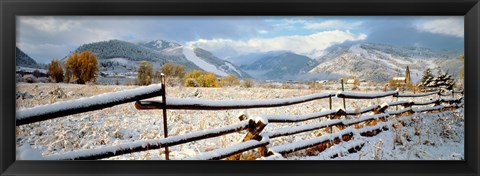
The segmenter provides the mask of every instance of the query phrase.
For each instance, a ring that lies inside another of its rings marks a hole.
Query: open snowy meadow
[[[163,139],[163,129],[162,110],[137,110],[133,102],[104,109],[29,124],[16,127],[16,133],[17,159],[41,159],[47,156],[72,151],[97,148],[131,143],[135,141],[157,139]],[[372,137],[357,136],[355,140],[334,145],[321,152],[309,149],[299,150],[281,157],[259,157],[254,159],[335,160],[464,160],[464,116],[463,107],[452,111],[448,111],[437,113],[423,113],[415,114],[410,117],[402,117],[405,122],[405,126],[397,128],[390,128]],[[323,110],[330,110],[328,98],[282,107],[233,110],[167,110],[168,136],[176,136],[204,130],[222,127],[240,122],[239,116],[243,114],[253,117],[262,115],[299,115],[317,113]],[[246,88],[240,87],[204,88],[182,87],[166,87],[167,97],[214,100],[260,100],[290,98],[319,93],[335,93],[341,89],[337,86],[320,88],[313,90],[306,87],[293,86],[288,89],[259,87]],[[17,110],[48,104],[136,88],[140,86],[104,85],[89,85],[42,83],[29,84],[25,83],[17,83],[16,104]],[[170,153],[170,159],[177,160],[186,159],[213,150],[230,146],[241,142],[247,132],[244,131],[169,147]],[[346,99],[347,110],[357,110],[373,105],[381,105],[385,103],[406,100],[424,102],[439,98],[437,94],[425,97],[411,98],[396,98],[388,97],[369,100],[360,100]],[[291,143],[319,137],[328,133],[322,129],[271,139],[268,148],[282,144]],[[163,148],[107,158],[107,160],[165,160],[165,152]],[[326,121],[326,117],[294,123],[269,123],[262,131],[267,131]],[[360,90],[354,90],[360,93],[382,93],[384,89],[365,86],[360,86]],[[343,108],[343,102],[341,98],[332,97],[332,109]],[[357,151],[352,153],[340,151],[350,150],[350,146],[355,146],[359,141],[366,144]],[[394,124],[399,120],[395,118],[389,118],[388,122]],[[350,120],[359,116],[348,116]],[[161,97],[157,97],[153,100],[161,100]],[[396,107],[388,107],[393,111]]]

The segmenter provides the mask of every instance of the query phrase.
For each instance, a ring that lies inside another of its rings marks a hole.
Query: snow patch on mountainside
[[[229,68],[237,73],[242,77],[243,77],[242,73],[238,70],[231,64],[227,62],[224,64],[227,65]]]
[[[427,68],[436,69],[441,68],[443,71],[448,70],[453,73],[457,73],[459,71],[446,66],[452,65],[461,64],[459,60],[454,57],[461,54],[454,50],[449,52],[443,51],[434,52],[426,54],[429,49],[424,52],[417,51],[423,49],[417,49],[388,46],[388,45],[362,43],[350,46],[348,49],[340,48],[332,50],[329,54],[325,55],[333,58],[322,57],[318,60],[320,64],[308,72],[312,74],[317,73],[331,73],[346,76],[354,76],[363,79],[382,82],[387,81],[396,76],[404,76],[407,65],[409,67],[412,81],[415,82],[421,78],[423,71]],[[447,61],[451,61],[451,64],[447,64]]]
[[[228,74],[223,71],[220,70],[215,66],[205,61],[197,56],[194,52],[194,48],[185,46],[184,48],[183,46],[183,53],[188,60],[192,62],[199,67],[206,71],[212,72],[218,75],[223,76],[227,76]]]

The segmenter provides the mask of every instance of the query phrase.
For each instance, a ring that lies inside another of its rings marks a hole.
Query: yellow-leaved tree
[[[96,82],[97,73],[99,69],[98,68],[98,61],[96,56],[93,52],[89,51],[84,51],[80,53],[75,52],[68,58],[67,59],[65,63],[65,78],[67,82],[74,82],[80,84],[84,84],[87,82]]]
[[[152,64],[147,61],[141,61],[139,66],[137,70],[137,84],[140,85],[149,85],[152,83],[153,77],[153,64]]]
[[[57,82],[62,82],[64,78],[64,72],[62,66],[58,60],[54,58],[48,66],[48,72],[53,82],[59,83]]]
[[[166,81],[168,85],[176,85],[179,83],[183,82],[183,80],[185,73],[185,66],[183,65],[175,64],[171,63],[167,63],[163,65],[162,66],[162,67],[155,72],[154,81],[155,82],[160,82],[160,74],[163,73],[164,73],[166,77]]]
[[[464,72],[464,66],[462,66],[460,70],[460,78],[463,79],[464,79],[464,75],[465,77]],[[464,55],[461,55],[460,58],[459,58],[462,63],[463,65],[464,63],[464,58],[465,60]]]

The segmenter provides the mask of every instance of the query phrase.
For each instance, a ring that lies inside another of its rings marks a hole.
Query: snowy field
[[[162,139],[163,135],[162,110],[136,110],[133,102],[101,110],[68,116],[21,126],[16,128],[17,159],[34,159],[34,153],[25,152],[29,144],[33,150],[45,156],[64,153],[70,151],[119,145],[141,140]],[[384,131],[373,137],[359,137],[354,140],[334,146],[322,152],[307,149],[288,154],[286,159],[305,160],[323,160],[327,159],[354,160],[464,160],[464,123],[463,108],[457,110],[433,114],[417,114],[411,117],[405,117],[406,126],[400,128]],[[175,136],[203,130],[222,127],[240,122],[239,118],[240,114],[246,114],[250,116],[267,115],[298,115],[316,113],[329,108],[328,98],[289,106],[274,108],[263,108],[243,110],[200,111],[196,110],[167,110],[169,136]],[[17,85],[17,98],[16,103],[17,109],[23,109],[40,105],[92,96],[105,93],[136,88],[138,86],[93,85],[57,84],[45,83],[32,84],[21,83]],[[339,90],[281,89],[229,87],[225,88],[201,88],[167,87],[167,96],[178,98],[183,98],[217,100],[252,100],[290,98],[317,93],[335,92]],[[206,152],[240,143],[246,132],[240,132],[170,147],[170,159],[185,159]],[[322,130],[317,130],[288,136],[271,139],[268,148],[282,144],[305,140],[325,135],[326,131]],[[163,149],[147,151],[107,158],[109,160],[164,160],[165,156]],[[397,98],[388,97],[370,100],[346,100],[347,109],[358,109],[373,105],[380,105],[386,102],[395,102]],[[295,123],[269,123],[264,131],[326,121],[322,118]],[[335,158],[330,158],[340,151],[348,150],[348,146],[356,145],[355,140],[365,143],[359,152],[346,154],[342,153],[337,154]],[[415,101],[425,102],[431,99],[438,99],[438,94],[425,97],[415,98]],[[333,98],[333,109],[343,107],[342,99]],[[383,91],[371,88],[358,92],[365,93],[379,93]],[[404,100],[413,100],[410,98],[398,98],[398,102]],[[261,159],[283,159],[273,157]],[[162,100],[159,96],[153,100]],[[394,106],[388,110],[395,110]]]

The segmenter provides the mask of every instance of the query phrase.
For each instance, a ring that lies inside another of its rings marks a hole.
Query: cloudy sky
[[[19,16],[17,20],[16,42],[18,47],[40,63],[47,63],[53,58],[61,59],[82,44],[115,39],[123,40],[131,42],[146,42],[158,39],[173,41],[185,45],[194,45],[208,50],[222,58],[232,57],[251,52],[263,52],[277,50],[286,50],[312,57],[317,57],[322,54],[326,48],[337,44],[357,42],[383,43],[398,46],[415,46],[433,48],[463,48],[464,43],[464,16],[443,16],[427,17],[389,16],[385,17],[369,16],[348,17],[322,16],[313,17],[305,16],[290,17],[286,16],[254,16],[242,17],[224,16],[220,17],[208,16],[139,16],[131,17],[119,16],[115,17],[97,16],[53,16],[49,17]]]

